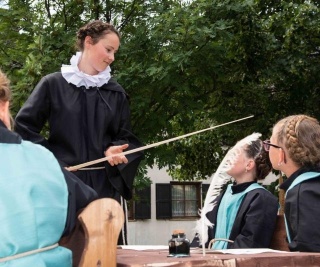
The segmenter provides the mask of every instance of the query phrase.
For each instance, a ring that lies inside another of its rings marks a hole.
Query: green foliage
[[[174,179],[183,180],[205,179],[214,172],[225,153],[221,148],[233,146],[236,141],[253,132],[261,132],[266,139],[274,122],[289,114],[304,113],[320,118],[319,93],[319,75],[320,19],[319,4],[313,1],[219,0],[199,0],[189,1],[167,0],[86,1],[80,0],[36,1],[9,0],[9,9],[0,9],[0,53],[1,67],[11,78],[14,91],[13,113],[17,112],[40,78],[49,72],[58,71],[62,63],[67,64],[74,52],[73,45],[76,30],[88,21],[97,18],[114,23],[121,32],[122,37],[120,50],[112,67],[114,76],[123,86],[130,95],[133,128],[137,136],[146,144],[157,142],[253,114],[255,118],[145,151],[146,158],[138,176],[141,184],[145,184],[146,168],[156,163],[161,167],[167,166]]]

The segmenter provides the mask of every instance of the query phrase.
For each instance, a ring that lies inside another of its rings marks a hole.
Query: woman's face
[[[85,46],[84,53],[87,53],[86,59],[86,63],[90,70],[87,69],[87,74],[94,75],[100,72],[105,70],[115,59],[115,54],[118,50],[120,45],[120,40],[116,33],[111,32],[104,35],[104,37],[99,40],[96,44],[93,44],[91,37],[87,36],[85,40]]]

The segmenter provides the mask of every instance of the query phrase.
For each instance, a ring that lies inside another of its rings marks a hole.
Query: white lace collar
[[[62,65],[61,70],[62,75],[68,83],[72,83],[78,87],[84,86],[88,89],[90,87],[100,87],[104,84],[108,83],[108,82],[111,77],[111,68],[108,66],[105,70],[101,72],[96,75],[89,75],[79,70],[78,65],[80,59],[82,54],[81,52],[77,52],[76,55],[73,55],[70,61],[71,65]]]

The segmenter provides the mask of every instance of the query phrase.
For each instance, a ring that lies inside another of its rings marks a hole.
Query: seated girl
[[[213,176],[205,201],[204,206],[201,212],[201,219],[198,221],[197,230],[201,237],[202,244],[214,249],[247,248],[265,248],[269,247],[272,238],[276,223],[278,208],[278,201],[276,197],[268,191],[261,185],[256,182],[263,179],[271,172],[271,164],[268,157],[268,153],[263,149],[263,143],[259,138],[261,134],[255,133],[238,142],[228,153]],[[222,190],[226,185],[226,190]]]

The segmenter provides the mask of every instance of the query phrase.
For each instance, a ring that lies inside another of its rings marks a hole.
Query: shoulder
[[[55,91],[55,92],[60,89],[62,89],[68,86],[68,84],[66,80],[63,77],[61,73],[62,72],[54,72],[56,73],[52,73],[48,74],[41,78],[41,79],[35,88],[36,93],[37,92],[39,91],[43,92],[43,91],[47,92],[48,90],[51,91]]]
[[[38,84],[38,87],[40,84],[40,86],[45,84],[50,85],[55,84],[68,84],[66,80],[63,77],[61,73],[62,72],[55,72],[46,75],[42,77]]]
[[[18,133],[11,131],[4,126],[1,120],[0,123],[0,143],[15,144],[20,144],[22,140],[21,136]]]
[[[66,82],[61,73],[62,72],[53,72],[55,73],[51,73],[46,75],[41,79],[42,81],[53,82],[64,82],[62,81]]]
[[[122,86],[113,78],[111,78],[108,82],[108,83],[103,85],[101,88],[101,89],[106,90],[108,90],[121,93],[127,96],[128,97],[127,93],[126,92]]]
[[[43,86],[47,84],[49,84],[49,85],[54,83],[61,82],[65,81],[63,77],[60,72],[54,72],[56,73],[51,73],[46,75],[42,77],[37,85],[37,87],[39,87]]]
[[[272,194],[272,193],[262,188],[258,188],[248,192],[243,201],[241,205],[241,209],[244,210],[259,210],[264,213],[268,213],[277,214],[279,206],[279,202],[277,197]]]
[[[247,196],[253,198],[258,198],[264,201],[268,202],[268,201],[272,203],[272,202],[277,203],[278,201],[277,197],[275,196],[269,191],[263,188],[257,188],[247,193]]]
[[[303,179],[301,175],[295,178],[296,179],[292,182],[287,191],[288,194],[290,194],[290,191],[294,192],[298,191],[300,191],[298,192],[307,190],[314,191],[318,191],[320,187],[320,173],[314,173],[310,172],[308,173],[304,173],[303,175],[307,176]],[[302,178],[302,180],[299,181],[299,178]]]
[[[48,160],[50,161],[58,164],[58,163],[53,153],[43,146],[39,144],[36,144],[30,141],[23,140],[22,139],[21,144],[26,151],[36,158],[43,160]]]
[[[62,78],[63,79],[64,79],[61,73],[62,72],[52,72],[54,73],[50,73],[45,75],[40,79],[43,80],[58,80]]]
[[[311,191],[315,193],[317,197],[320,197],[320,174],[319,172],[319,176],[315,177],[312,179],[305,180],[295,186],[291,189],[287,191],[289,196],[290,193],[297,194],[298,192],[301,196],[301,194],[306,194],[306,196],[310,195]]]

